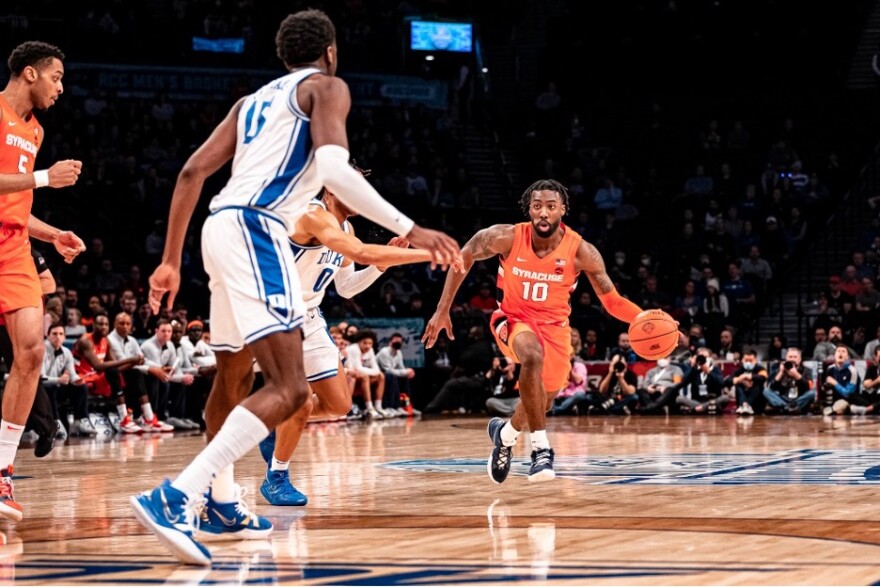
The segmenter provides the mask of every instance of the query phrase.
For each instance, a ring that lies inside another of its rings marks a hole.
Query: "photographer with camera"
[[[802,365],[802,355],[799,349],[791,347],[787,349],[784,361],[779,362],[774,376],[769,383],[763,394],[767,402],[774,408],[782,410],[785,414],[803,414],[807,412],[809,407],[816,398],[816,393],[813,389],[813,375],[810,369]]]
[[[861,398],[868,405],[850,404],[850,412],[854,415],[867,415],[880,413],[880,345],[873,350],[873,362],[867,367],[864,379],[862,383]]]
[[[764,406],[763,390],[768,377],[766,368],[758,363],[757,354],[754,349],[747,349],[743,352],[742,361],[733,374],[724,380],[724,386],[735,390],[737,406],[736,413],[743,415],[752,415],[763,412]]]
[[[675,402],[680,408],[683,413],[720,413],[731,398],[723,393],[723,377],[721,372],[715,365],[710,355],[711,350],[702,346],[696,355],[689,360],[691,367],[678,390],[678,394],[675,398]]]
[[[492,363],[492,367],[486,372],[486,378],[492,389],[492,396],[486,399],[485,404],[488,414],[508,418],[512,416],[520,399],[518,387],[518,376],[519,366],[513,361],[506,357],[494,357]]]
[[[860,380],[856,368],[852,362],[848,347],[842,343],[835,348],[834,363],[825,370],[825,379],[822,383],[824,394],[831,394],[832,405],[826,405],[823,411],[823,415],[829,416],[833,414],[842,415],[847,412],[851,404],[858,405],[866,404],[859,395],[859,386]]]
[[[573,411],[579,414],[579,405],[586,399],[588,386],[587,379],[587,366],[581,361],[580,361],[573,350],[570,360],[571,367],[569,372],[568,385],[554,398],[553,405],[550,411],[550,415],[555,416],[564,415]]]
[[[627,364],[622,355],[616,353],[611,359],[608,370],[599,385],[599,392],[604,399],[600,407],[610,414],[631,414],[639,400],[636,390],[638,383],[638,378],[635,373],[628,369]]]

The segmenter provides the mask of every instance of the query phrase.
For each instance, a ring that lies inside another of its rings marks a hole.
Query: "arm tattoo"
[[[593,273],[588,273],[588,277],[596,293],[602,295],[609,293],[614,289],[613,282],[604,270]]]
[[[472,255],[475,260],[485,260],[498,254],[491,250],[490,244],[493,239],[488,229],[484,229],[477,232],[466,245],[465,247]]]

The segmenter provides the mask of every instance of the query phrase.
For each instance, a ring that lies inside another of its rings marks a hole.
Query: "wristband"
[[[49,177],[48,170],[42,170],[36,171],[33,174],[35,182],[35,188],[40,188],[45,187],[49,185]]]

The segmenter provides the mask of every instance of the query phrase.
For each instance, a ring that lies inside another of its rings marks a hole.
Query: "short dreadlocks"
[[[531,205],[531,194],[536,191],[552,191],[557,193],[562,197],[566,212],[566,216],[570,208],[569,201],[569,194],[566,188],[558,181],[550,179],[543,179],[535,182],[528,187],[521,196],[520,202],[523,213],[527,216]]]

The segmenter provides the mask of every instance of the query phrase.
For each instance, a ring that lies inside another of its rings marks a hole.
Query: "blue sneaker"
[[[194,526],[197,519],[196,511],[202,504],[201,499],[189,500],[184,493],[172,487],[167,479],[154,490],[130,497],[130,502],[139,521],[149,530],[181,561],[188,564],[207,566],[211,566],[211,554],[205,547],[193,538]]]
[[[257,540],[267,538],[273,529],[272,523],[267,519],[250,512],[243,498],[246,493],[246,489],[236,484],[235,489],[235,501],[228,503],[220,503],[213,500],[209,491],[204,508],[200,512],[199,538],[206,542],[237,540]]]
[[[276,433],[273,429],[266,438],[259,443],[259,446],[262,457],[267,464],[271,464],[274,453]]]
[[[495,417],[490,420],[487,427],[488,434],[494,445],[490,458],[487,463],[487,470],[490,478],[497,484],[504,482],[508,475],[511,466],[512,446],[504,446],[502,442],[500,432],[506,422],[501,418]]]
[[[266,476],[261,486],[260,491],[263,496],[271,505],[282,506],[304,506],[308,503],[308,498],[291,484],[288,470],[273,471],[271,469],[267,471]]]
[[[533,450],[531,454],[532,463],[529,471],[528,478],[530,482],[545,481],[555,479],[555,473],[553,469],[554,456],[554,452],[552,448],[543,449]]]

